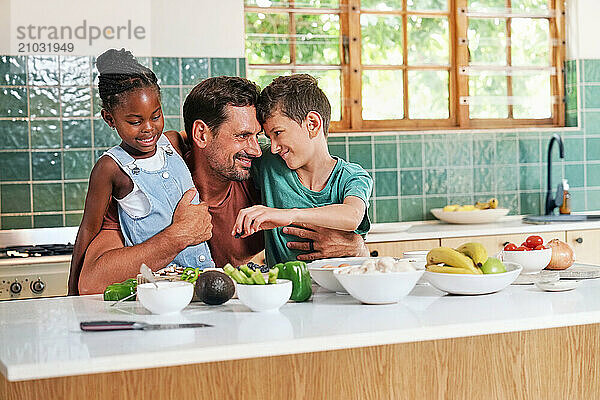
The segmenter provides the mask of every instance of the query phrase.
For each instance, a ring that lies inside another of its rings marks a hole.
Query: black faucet
[[[548,149],[547,172],[547,191],[545,207],[545,215],[551,215],[556,207],[562,206],[563,196],[563,187],[562,183],[558,184],[556,197],[552,197],[552,183],[551,179],[552,165],[552,147],[555,141],[557,141],[559,145],[559,154],[561,159],[564,159],[564,147],[563,142],[561,136],[555,133],[550,140]]]

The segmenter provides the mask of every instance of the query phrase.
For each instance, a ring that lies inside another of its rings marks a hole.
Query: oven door
[[[70,263],[63,255],[60,260],[52,261],[43,260],[53,257],[41,257],[34,260],[30,259],[14,260],[10,263],[3,259],[0,267],[0,300],[10,300],[49,297],[62,296],[66,296],[68,292],[68,282]]]

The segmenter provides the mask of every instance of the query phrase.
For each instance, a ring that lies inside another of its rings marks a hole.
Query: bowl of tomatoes
[[[513,243],[506,244],[500,254],[501,261],[504,261],[519,264],[523,267],[522,274],[534,274],[539,272],[548,266],[552,256],[552,249],[544,245],[543,240],[540,236],[534,235],[530,236],[519,246]]]

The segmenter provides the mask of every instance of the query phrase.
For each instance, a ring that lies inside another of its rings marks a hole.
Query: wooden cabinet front
[[[0,400],[36,400],[43,398],[67,400],[94,399],[248,399],[416,399],[595,399],[600,391],[600,356],[600,323],[567,327],[404,343],[297,354],[95,374],[10,382],[0,373]],[[247,384],[256,378],[256,370],[268,377],[277,376],[277,382],[271,381],[267,384]]]
[[[593,264],[600,264],[600,230],[582,230],[578,231],[566,231],[566,242],[573,248],[577,262]]]
[[[440,239],[425,239],[423,240],[403,241],[391,242],[367,243],[371,256],[376,257],[387,256],[402,257],[404,251],[430,250],[433,248],[440,246]]]

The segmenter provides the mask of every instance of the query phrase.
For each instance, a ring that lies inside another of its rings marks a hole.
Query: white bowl
[[[340,283],[350,295],[365,304],[385,304],[396,303],[408,294],[414,287],[425,271],[415,271],[384,273],[358,274],[346,274],[340,273],[347,268],[337,268],[333,273]]]
[[[261,312],[266,311],[275,311],[288,301],[292,292],[292,283],[290,280],[278,279],[276,284],[257,285],[237,284],[237,292],[239,300],[253,311]]]
[[[412,265],[415,269],[420,270],[425,270],[425,265],[426,267],[427,262],[425,258],[415,257],[404,257],[400,260],[403,260],[408,261],[410,265]]]
[[[367,260],[374,258],[372,257],[346,257],[344,258],[333,258],[317,260],[307,264],[308,269],[313,280],[320,286],[330,291],[338,293],[347,294],[347,290],[342,285],[334,274],[333,272],[338,268],[322,268],[323,266],[328,265],[336,266],[344,263],[350,266],[361,265]],[[409,258],[403,257],[407,259],[416,270],[424,270],[426,262],[427,261],[416,258]]]
[[[520,251],[500,251],[500,260],[520,264],[523,268],[522,274],[531,274],[538,273],[548,265],[551,259],[552,253],[552,248],[542,250]]]
[[[189,304],[194,293],[194,285],[188,282],[180,281],[157,281],[158,289],[151,283],[145,283],[137,286],[137,297],[144,308],[155,314],[167,314],[179,312]]]
[[[373,257],[342,257],[338,258],[329,258],[316,260],[307,264],[308,269],[317,268],[321,268],[322,266],[329,265],[337,266],[343,263],[350,265],[361,265],[365,261]]]
[[[318,285],[330,291],[341,293],[348,293],[333,274],[333,271],[338,268],[322,268],[323,266],[328,265],[336,266],[343,263],[351,265],[360,265],[370,257],[347,257],[343,258],[330,258],[317,260],[307,264],[307,267],[312,278]]]
[[[343,286],[339,283],[338,279],[334,276],[333,271],[337,268],[309,268],[309,272],[312,278],[317,284],[325,289],[333,292],[342,293],[347,293]]]
[[[522,266],[518,264],[510,262],[503,262],[508,272],[495,274],[480,274],[482,275],[468,274],[438,273],[437,272],[425,271],[424,276],[427,281],[433,286],[439,290],[454,294],[471,295],[487,294],[499,291],[508,286],[516,280],[522,270]]]
[[[510,210],[505,208],[465,211],[445,211],[441,208],[434,208],[429,211],[438,219],[451,224],[480,224],[493,222],[506,215],[507,215]]]

